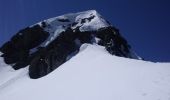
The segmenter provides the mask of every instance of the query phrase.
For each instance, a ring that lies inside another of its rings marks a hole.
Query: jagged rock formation
[[[80,46],[84,43],[96,44],[104,46],[110,54],[125,57],[131,58],[138,59],[138,57],[135,53],[131,51],[131,47],[130,47],[125,39],[120,35],[119,30],[114,27],[109,23],[105,20],[94,10],[87,11],[78,13],[68,14],[39,22],[39,23],[21,30],[15,35],[11,39],[11,40],[4,44],[0,49],[1,52],[3,53],[2,56],[7,64],[11,64],[15,70],[25,67],[29,65],[29,73],[30,77],[36,79],[46,75],[58,67],[69,59],[79,51]]]

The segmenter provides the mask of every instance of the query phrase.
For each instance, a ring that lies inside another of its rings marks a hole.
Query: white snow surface
[[[48,75],[39,79],[34,80],[29,78],[27,68],[22,69],[15,71],[9,66],[4,63],[2,58],[0,58],[0,100],[170,100],[170,63],[156,63],[139,60],[130,59],[111,55],[101,46],[96,45],[84,44],[80,49],[79,53],[75,56]]]
[[[60,33],[64,31],[69,27],[74,30],[75,29],[78,27],[79,27],[80,31],[95,31],[101,28],[110,26],[102,17],[99,13],[96,12],[98,11],[93,10],[89,10],[87,11],[75,13],[71,13],[67,14],[52,18],[45,20],[43,21],[48,25],[45,29],[45,31],[49,32],[50,34],[50,36],[48,38],[41,46],[46,46],[58,36],[60,35]],[[84,23],[81,23],[83,19],[91,17],[94,16],[94,18],[89,21],[86,19]],[[69,20],[68,22],[66,21],[63,22],[58,20]],[[72,26],[73,25],[70,25],[74,23],[78,23],[76,25]],[[41,25],[41,22],[37,23],[40,25]]]

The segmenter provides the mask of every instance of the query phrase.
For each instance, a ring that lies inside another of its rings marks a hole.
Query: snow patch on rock
[[[108,22],[104,20],[99,13],[96,12],[98,11],[93,10],[89,10],[87,11],[75,13],[71,13],[67,14],[52,18],[42,21],[46,23],[47,27],[45,27],[45,31],[49,32],[50,34],[50,36],[48,38],[41,46],[46,46],[58,36],[60,35],[60,33],[64,31],[69,27],[74,30],[78,28],[81,32],[88,31],[96,31],[101,28],[111,26],[107,23]],[[60,21],[58,20],[70,20],[68,21]],[[42,26],[41,22],[37,23],[41,26]]]

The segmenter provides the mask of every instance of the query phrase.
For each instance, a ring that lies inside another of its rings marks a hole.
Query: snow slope
[[[48,75],[39,79],[35,80],[31,79],[26,74],[28,69],[22,69],[13,73],[14,74],[8,74],[4,75],[5,73],[1,71],[0,74],[0,100],[170,100],[170,63],[155,63],[139,60],[131,59],[110,55],[102,46],[85,44],[80,48],[80,52],[75,56]],[[3,62],[1,58],[1,64],[0,68],[4,70],[6,66],[6,70],[10,66],[3,65]],[[2,75],[9,78],[7,80],[2,82]],[[11,69],[5,72],[8,73],[12,73]],[[21,74],[25,73],[21,77],[20,73]]]

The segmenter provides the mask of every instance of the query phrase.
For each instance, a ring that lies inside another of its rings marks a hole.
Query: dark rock
[[[41,22],[41,24],[43,28],[47,27],[47,26],[46,22],[42,21],[44,22]]]
[[[98,43],[101,45],[105,46],[107,51],[111,54],[124,57],[133,58],[128,54],[130,53],[129,49],[131,48],[128,44],[126,40],[120,35],[119,30],[112,27],[108,27],[106,28],[100,29],[96,35],[98,35],[96,36],[102,40]]]
[[[30,77],[34,79],[39,78],[45,75],[46,75],[58,67],[65,62],[68,55],[75,51],[79,49],[79,47],[78,49],[75,42],[74,44],[74,41],[76,37],[74,34],[76,34],[69,28],[64,32],[63,32],[51,43],[45,48],[38,51],[38,56],[34,56],[36,57],[31,61],[29,69],[29,73]]]
[[[70,20],[68,19],[58,19],[58,21],[63,22],[70,22]]]
[[[78,24],[78,22],[73,22],[71,25],[72,27]]]
[[[90,22],[93,18],[94,19],[95,16],[93,15],[87,18],[85,18],[81,20],[81,24],[85,23],[86,21]]]
[[[46,40],[49,35],[49,33],[45,32],[39,25],[35,25],[35,26],[30,28],[28,27],[20,31],[15,35],[11,38],[11,40],[4,44],[0,49],[0,51],[5,54],[3,54],[4,60],[7,64],[13,64],[13,68],[15,69],[19,69],[24,67],[28,65],[30,60],[30,58],[28,57],[30,57],[29,53],[30,49],[31,49],[38,46],[39,45],[44,41]]]

